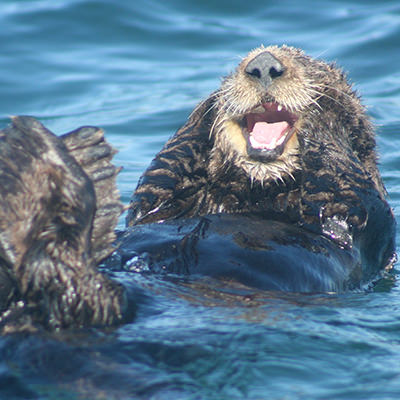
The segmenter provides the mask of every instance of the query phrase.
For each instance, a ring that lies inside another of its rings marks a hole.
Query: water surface
[[[400,193],[400,5],[398,1],[306,1],[295,3],[285,0],[269,5],[265,2],[156,0],[128,2],[120,0],[3,0],[0,9],[0,39],[2,46],[0,57],[0,123],[5,127],[9,115],[22,114],[34,115],[59,135],[82,125],[99,125],[106,130],[107,138],[119,150],[115,162],[124,167],[118,181],[123,201],[127,203],[140,175],[163,144],[183,123],[195,105],[218,87],[221,77],[229,73],[248,51],[262,44],[288,44],[300,47],[313,56],[336,62],[345,69],[361,94],[377,127],[381,170],[395,213],[399,217]],[[139,308],[137,320],[114,331],[66,334],[55,337],[0,338],[0,399],[133,399],[398,399],[400,395],[400,290],[396,273],[379,284],[372,292],[341,295],[277,295],[240,288],[233,290],[222,282],[197,281],[177,282],[128,274],[118,277],[143,287],[143,296],[138,295]]]

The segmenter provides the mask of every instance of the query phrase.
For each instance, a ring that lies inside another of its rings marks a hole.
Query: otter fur
[[[94,127],[84,127],[58,138],[32,117],[13,117],[11,126],[0,132],[0,312],[0,327],[4,333],[22,330],[35,330],[39,327],[53,329],[99,325],[112,325],[121,322],[126,311],[127,302],[123,287],[97,271],[97,264],[113,251],[114,229],[122,209],[115,183],[115,177],[118,171],[110,162],[114,152],[110,145],[105,141],[101,130]]]
[[[213,93],[194,110],[188,121],[167,143],[141,178],[132,199],[127,221],[128,225],[218,213],[245,213],[256,214],[263,218],[278,218],[321,232],[326,218],[342,221],[351,235],[364,229],[375,205],[382,205],[388,214],[392,213],[385,200],[386,193],[378,170],[374,129],[358,96],[348,82],[343,72],[334,65],[310,58],[300,50],[288,46],[274,47],[254,49],[240,64],[235,72],[224,80],[219,90]],[[260,144],[255,138],[258,125],[261,132],[259,136]]]
[[[374,264],[364,278],[369,279],[380,270],[393,263],[395,222],[391,209],[385,200],[386,192],[378,170],[374,129],[358,96],[342,71],[335,65],[311,58],[298,49],[286,46],[259,47],[247,55],[232,74],[223,80],[221,87],[195,108],[185,125],[167,142],[141,178],[131,201],[127,222],[128,226],[218,214],[255,216],[265,221],[281,221],[328,238],[341,247],[353,247],[360,251],[360,264]],[[371,248],[378,254],[371,263]]]

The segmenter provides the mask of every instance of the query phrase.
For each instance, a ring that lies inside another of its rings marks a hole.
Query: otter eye
[[[274,78],[279,77],[283,74],[284,70],[283,68],[279,70],[278,71],[275,67],[271,67],[269,70],[269,74],[271,78]]]

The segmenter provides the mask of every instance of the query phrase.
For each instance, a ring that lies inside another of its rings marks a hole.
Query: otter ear
[[[112,253],[114,249],[111,245],[115,239],[114,229],[123,210],[116,184],[116,177],[121,169],[114,166],[111,162],[116,150],[105,140],[103,130],[92,126],[85,126],[61,136],[62,139],[69,152],[80,165],[91,180],[94,186],[96,197],[96,207],[91,238],[92,256],[96,264]]]

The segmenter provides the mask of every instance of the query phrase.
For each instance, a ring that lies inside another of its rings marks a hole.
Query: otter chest
[[[300,218],[299,210],[300,200],[300,190],[295,181],[289,182],[273,182],[262,185],[257,182],[252,183],[247,177],[240,177],[232,175],[227,175],[216,184],[214,183],[207,188],[205,195],[204,208],[200,214],[217,213],[221,212],[230,214],[241,213],[253,213],[270,218],[275,216],[290,222],[297,222]]]

